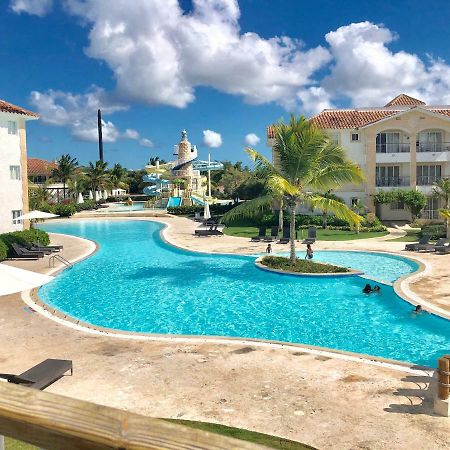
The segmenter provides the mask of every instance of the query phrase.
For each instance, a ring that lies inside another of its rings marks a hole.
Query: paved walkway
[[[144,341],[92,335],[63,326],[32,311],[25,306],[19,295],[0,297],[0,372],[19,372],[47,357],[73,359],[75,371],[73,377],[67,377],[50,387],[49,391],[157,417],[167,417],[216,422],[282,436],[309,444],[322,449],[443,449],[448,443],[450,420],[432,414],[433,388],[426,372],[413,373],[307,352],[300,348],[264,346],[231,342],[226,344]],[[233,237],[209,238],[193,238],[192,231],[195,226],[190,220],[178,218],[164,218],[169,227],[164,234],[168,240],[195,250],[223,251],[244,253],[261,251],[265,244],[250,244],[247,240]],[[64,256],[73,259],[93,249],[91,243],[66,236],[53,235],[52,242],[64,245]],[[394,245],[401,248],[404,244],[368,240],[343,243],[319,243],[320,248],[349,248],[380,249],[378,245],[387,245],[386,249],[392,250]],[[24,261],[7,263],[41,272],[48,271],[48,257],[43,261],[36,262]]]

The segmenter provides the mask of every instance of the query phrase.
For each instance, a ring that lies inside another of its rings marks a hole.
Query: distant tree
[[[129,186],[129,190],[130,194],[139,194],[143,193],[143,188],[150,184],[143,181],[143,177],[148,173],[143,169],[141,170],[128,170],[127,177],[127,182]]]
[[[156,161],[159,161],[160,164],[164,164],[167,162],[163,159],[162,159],[158,156],[154,157],[150,157],[149,160],[148,164],[153,166],[156,165]]]
[[[112,187],[116,189],[128,189],[128,185],[127,181],[128,181],[127,175],[128,171],[119,164],[115,164],[112,169],[109,170],[109,176],[110,182]]]
[[[51,197],[49,191],[44,187],[34,187],[29,189],[29,210],[40,210],[43,205],[49,203]]]
[[[57,167],[53,171],[52,176],[63,183],[63,198],[66,199],[66,184],[69,178],[73,176],[78,165],[78,162],[76,158],[72,158],[69,154],[64,154],[56,160]]]
[[[85,175],[89,188],[93,190],[100,190],[103,188],[109,187],[111,183],[109,173],[107,173],[107,163],[99,160],[94,163],[90,162],[89,161],[89,165],[85,173]]]

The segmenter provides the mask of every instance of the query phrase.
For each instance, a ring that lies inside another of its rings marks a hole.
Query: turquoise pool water
[[[133,204],[132,205],[128,205],[125,203],[118,203],[110,206],[109,211],[114,212],[119,212],[134,211],[143,210],[145,202],[141,202],[137,201],[138,202],[133,202]]]
[[[417,316],[411,314],[412,306],[400,299],[389,286],[383,286],[381,295],[365,295],[360,291],[367,281],[359,277],[332,278],[328,279],[302,278],[266,272],[254,267],[254,257],[192,253],[166,244],[159,237],[161,226],[156,223],[141,221],[79,221],[62,224],[47,224],[41,227],[48,231],[69,234],[94,240],[101,245],[96,254],[62,273],[53,281],[40,289],[39,294],[44,301],[67,314],[95,325],[136,332],[229,336],[267,339],[301,343],[363,353],[421,364],[435,365],[437,356],[450,352],[450,322],[428,314]],[[392,257],[377,255],[377,260],[372,268],[378,275],[379,265],[392,264]],[[370,253],[354,253],[351,262],[363,263],[374,256]],[[414,267],[401,261],[402,268],[395,275],[400,277],[402,270],[412,271]]]

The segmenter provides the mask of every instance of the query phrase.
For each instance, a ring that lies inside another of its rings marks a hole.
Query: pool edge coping
[[[311,354],[323,355],[340,359],[385,367],[395,370],[411,373],[421,373],[425,372],[429,375],[437,369],[426,366],[418,366],[409,362],[380,357],[372,355],[299,343],[295,343],[265,339],[225,336],[201,335],[162,334],[124,331],[93,325],[73,317],[51,307],[40,298],[37,293],[39,288],[35,288],[21,293],[22,300],[32,309],[45,317],[70,328],[90,334],[115,338],[165,342],[194,343],[204,343],[254,345],[261,347],[301,349]],[[162,225],[159,233],[162,241],[179,249],[196,253],[227,255],[237,255],[232,253],[219,253],[191,250],[172,243],[165,235],[164,231],[170,228],[170,224],[159,220],[155,217],[137,218],[121,217],[120,220],[131,221],[144,221],[157,222]],[[68,235],[72,238],[82,240],[90,243],[90,249],[77,257],[68,261],[72,264],[79,263],[93,255],[100,249],[100,245],[95,241],[77,236]],[[404,282],[406,278],[410,279],[414,276],[420,276],[426,268],[431,269],[425,261],[414,258],[408,258],[419,263],[419,268],[411,274],[407,274],[396,281],[393,288],[399,281]],[[48,274],[57,275],[70,267],[62,266],[50,270]],[[385,251],[370,251],[374,253],[387,254],[398,257],[399,255]],[[413,304],[409,299],[405,299],[402,295],[398,294],[401,299]],[[62,233],[53,233],[49,234],[69,236]],[[57,222],[69,222],[66,218]],[[365,250],[345,250],[363,252]],[[93,218],[87,220],[97,220],[100,218]],[[423,306],[428,302],[422,301]],[[85,217],[78,220],[86,220]],[[355,275],[344,274],[348,276]]]

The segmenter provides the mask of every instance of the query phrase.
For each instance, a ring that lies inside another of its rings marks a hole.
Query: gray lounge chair
[[[44,389],[58,380],[63,377],[66,372],[70,371],[70,375],[73,375],[73,368],[71,360],[47,359],[19,375],[9,374],[0,374],[0,378],[6,379],[9,383],[20,384],[35,389],[43,390]]]
[[[405,250],[410,251],[417,251],[419,246],[423,246],[428,244],[430,239],[430,236],[422,236],[417,243],[413,243],[407,244],[405,246]]]
[[[278,236],[278,226],[272,226],[271,228],[271,232],[270,236],[265,236],[263,240],[265,241],[263,242],[272,242],[276,240]]]
[[[251,238],[251,241],[254,242],[258,242],[266,237],[267,226],[260,226],[259,229],[258,236],[255,236]]]
[[[195,235],[198,236],[222,236],[223,234],[224,233],[216,228],[218,228],[218,224],[216,223],[215,225],[211,225],[209,229],[199,230],[195,230]]]
[[[316,227],[309,227],[308,232],[308,237],[304,239],[303,244],[311,244],[315,243],[317,234],[317,230]]]
[[[16,258],[25,259],[23,258],[32,259],[36,259],[44,257],[44,253],[43,252],[33,251],[28,250],[25,248],[21,246],[16,243],[12,243],[11,246],[13,250],[16,254],[12,256],[12,258]]]
[[[438,242],[434,247],[434,249],[436,253],[450,253],[450,244],[447,239],[443,239],[444,243],[441,244],[443,245],[438,245]]]
[[[283,232],[282,237],[278,242],[278,243],[283,244],[287,244],[290,240],[290,227],[283,227]]]

